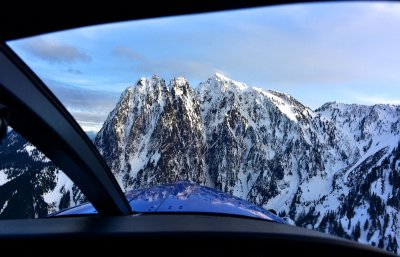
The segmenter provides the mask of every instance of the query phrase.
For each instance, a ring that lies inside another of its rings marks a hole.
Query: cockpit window
[[[63,172],[55,165],[41,152],[33,145],[26,140],[14,130],[10,129],[0,145],[0,219],[35,218],[47,217],[49,214],[75,206],[86,201],[86,197]]]
[[[22,58],[64,104],[91,139],[115,176],[124,193],[160,185],[185,181],[225,192],[276,212],[291,223],[379,247],[400,254],[400,201],[400,136],[400,3],[358,3],[331,3],[284,5],[270,7],[124,22],[76,29],[8,42],[9,46]],[[44,184],[37,184],[37,191],[58,192],[48,200],[54,210],[63,203],[76,204],[81,198],[75,196],[73,188],[45,180]]]

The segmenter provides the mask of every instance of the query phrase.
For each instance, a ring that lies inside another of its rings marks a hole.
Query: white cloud
[[[28,52],[33,55],[49,62],[70,63],[77,61],[82,61],[87,62],[91,60],[90,56],[76,47],[66,44],[57,42],[57,41],[45,39],[38,37],[39,38],[34,38],[22,41],[22,48]]]
[[[115,47],[114,48],[111,53],[116,56],[120,57],[125,58],[136,61],[142,61],[143,59],[143,57],[138,53],[132,49],[128,47],[120,45],[119,45]]]
[[[394,15],[400,15],[400,4],[394,3],[390,3],[386,2],[382,3],[376,2],[371,2],[369,6],[372,11],[381,12],[379,13]]]
[[[77,121],[85,131],[98,131],[101,127],[109,114],[115,107],[120,95],[119,93],[107,91],[107,89],[101,90],[98,89],[94,90],[71,86],[61,82],[50,79],[45,79],[44,81]]]

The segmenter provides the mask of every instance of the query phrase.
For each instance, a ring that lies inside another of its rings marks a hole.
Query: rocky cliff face
[[[140,79],[136,86],[126,89],[116,107],[111,113],[95,139],[95,143],[115,174],[121,185],[126,189],[136,188],[177,181],[186,180],[201,184],[206,184],[206,177],[203,131],[200,113],[200,104],[196,94],[184,78],[173,79],[167,87],[165,81],[155,77],[149,79]]]
[[[400,107],[389,105],[364,106],[329,103],[314,111],[308,108],[287,94],[249,87],[243,83],[234,81],[220,74],[215,74],[194,90],[184,78],[173,79],[168,84],[156,76],[150,79],[141,78],[136,85],[125,90],[116,107],[110,114],[96,138],[95,143],[125,190],[182,180],[203,184],[227,192],[268,208],[272,208],[294,220],[296,224],[377,245],[394,252],[400,250],[397,242],[400,238],[398,215],[400,210],[399,135]]]

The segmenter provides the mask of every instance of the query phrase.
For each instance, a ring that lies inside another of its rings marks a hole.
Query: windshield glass
[[[76,29],[8,42],[9,46],[19,55],[57,96],[91,138],[125,192],[180,181],[186,181],[216,189],[277,212],[279,216],[296,225],[318,230],[379,247],[395,253],[399,253],[400,227],[399,219],[400,203],[399,138],[400,128],[400,5],[396,3],[374,3],[366,2],[283,5],[271,7],[125,22]]]
[[[48,214],[73,207],[87,201],[86,197],[72,181],[54,164],[39,150],[32,144],[10,127],[8,127],[8,130],[0,145],[0,219],[16,219],[39,218],[47,217]]]

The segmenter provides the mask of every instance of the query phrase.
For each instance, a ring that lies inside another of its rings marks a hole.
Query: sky
[[[184,76],[194,88],[217,72],[248,85],[288,93],[310,108],[315,109],[327,102],[332,101],[372,105],[380,103],[391,104],[400,104],[400,3],[379,2],[313,3],[275,6],[269,7],[152,19],[108,24],[69,30],[8,42],[11,47],[49,87],[64,104],[85,131],[98,131],[109,113],[115,106],[125,87],[135,85],[139,78],[157,75],[168,81],[174,77]]]

